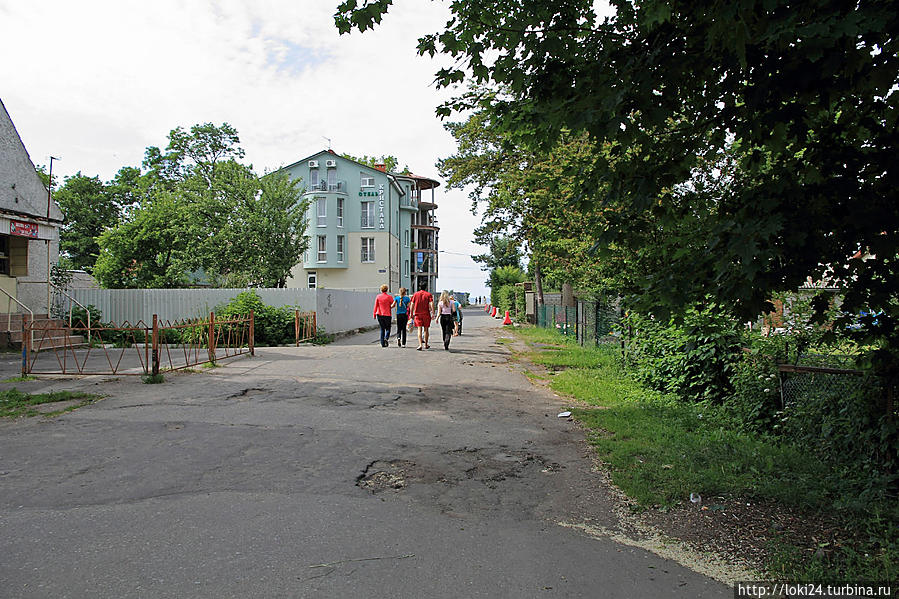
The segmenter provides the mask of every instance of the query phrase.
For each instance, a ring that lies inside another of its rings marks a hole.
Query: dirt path
[[[454,339],[450,351],[378,346],[376,332],[347,338],[325,347],[261,348],[255,358],[238,358],[222,368],[171,376],[161,385],[143,385],[133,379],[38,381],[16,384],[21,390],[85,389],[106,394],[105,400],[60,417],[0,423],[0,584],[11,596],[178,597],[538,597],[716,597],[733,596],[730,588],[706,575],[722,576],[699,562],[692,565],[704,575],[663,557],[662,541],[621,528],[618,500],[595,465],[582,433],[573,422],[555,417],[563,403],[549,391],[534,386],[508,363],[509,349],[494,343],[500,324],[473,310],[466,315],[466,335]]]

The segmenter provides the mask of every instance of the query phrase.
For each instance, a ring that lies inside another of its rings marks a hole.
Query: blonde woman
[[[448,291],[443,291],[437,306],[437,311],[439,315],[443,336],[443,341],[445,350],[449,350],[449,344],[454,332],[455,314],[456,311],[455,304],[450,298]]]

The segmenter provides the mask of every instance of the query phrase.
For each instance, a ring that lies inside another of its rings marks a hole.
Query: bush
[[[264,304],[258,294],[253,290],[240,293],[227,304],[216,308],[215,313],[223,318],[248,315],[252,309],[254,313],[255,326],[255,344],[260,345],[278,345],[293,344],[295,340],[295,309],[291,307],[274,307]]]
[[[740,351],[740,338],[737,324],[714,307],[710,306],[701,311],[689,310],[680,325],[673,320],[664,322],[639,314],[630,314],[622,324],[626,338],[626,364],[640,383],[665,393],[673,393],[686,400],[697,401],[709,400],[719,402],[730,395],[732,387],[730,378]]]

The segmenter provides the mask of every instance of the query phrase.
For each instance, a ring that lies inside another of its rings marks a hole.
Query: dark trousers
[[[452,335],[453,335],[454,325],[455,320],[452,314],[440,314],[440,322],[443,334],[443,340],[445,349],[448,349]]]
[[[392,319],[390,315],[386,316],[378,315],[377,317],[380,327],[380,335],[381,345],[385,348],[388,344],[392,323]]]
[[[397,338],[401,345],[406,346],[407,333],[408,313],[398,313],[396,317],[398,330],[397,331]]]

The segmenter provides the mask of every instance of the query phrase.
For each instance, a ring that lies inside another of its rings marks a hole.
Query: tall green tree
[[[580,175],[585,186],[609,186],[604,200],[618,212],[601,224],[596,247],[640,248],[646,235],[629,227],[632,222],[645,222],[668,233],[670,278],[649,271],[632,299],[638,306],[679,310],[708,296],[748,319],[770,306],[768,299],[775,291],[795,289],[809,277],[842,286],[847,320],[863,309],[880,314],[862,322],[861,341],[881,347],[872,357],[895,377],[899,363],[899,171],[895,157],[899,116],[899,12],[892,3],[875,0],[858,1],[720,0],[703,3],[612,0],[613,16],[599,17],[591,0],[510,3],[497,0],[453,1],[445,30],[420,38],[419,53],[453,56],[456,65],[437,72],[438,85],[448,86],[467,79],[503,88],[503,94],[460,96],[439,109],[440,114],[489,104],[502,129],[528,147],[550,147],[564,130],[585,131],[610,154]],[[703,220],[701,244],[693,231],[678,226],[696,169],[732,152],[736,171]],[[335,19],[341,32],[373,27],[388,10],[390,1],[363,4],[350,0],[340,4]],[[702,254],[676,251],[678,233],[686,244],[702,245]]]
[[[95,274],[105,287],[176,287],[185,285],[202,275],[208,283],[223,285],[283,286],[289,274],[308,244],[303,217],[306,209],[301,189],[278,177],[260,177],[248,166],[237,161],[244,156],[236,131],[226,123],[219,127],[208,124],[193,126],[188,133],[181,127],[171,130],[165,151],[152,147],[146,150],[143,174],[139,169],[122,168],[108,187],[109,193],[126,209],[124,218],[117,228],[99,237],[100,257]]]
[[[392,155],[383,155],[379,157],[364,155],[361,157],[356,157],[349,154],[341,154],[341,156],[348,159],[374,168],[376,165],[383,164],[387,172],[398,172],[403,174],[407,174],[411,172],[408,165],[404,165],[403,169],[399,171],[399,162],[398,158]]]
[[[78,172],[75,176],[66,177],[63,186],[55,192],[54,197],[65,217],[60,231],[60,250],[68,259],[70,265],[76,269],[92,270],[99,254],[97,239],[107,228],[115,227],[118,223],[121,212],[121,207],[108,187],[97,176],[87,177]]]

